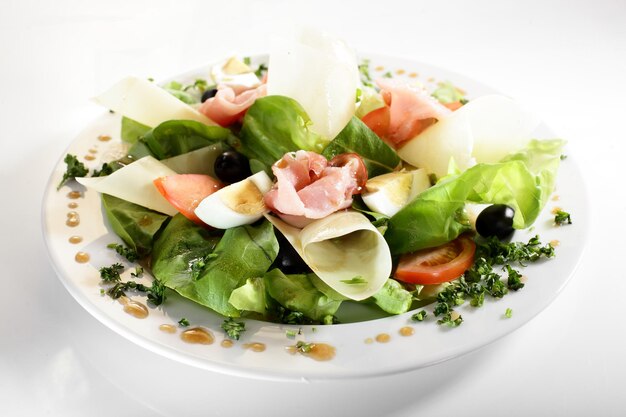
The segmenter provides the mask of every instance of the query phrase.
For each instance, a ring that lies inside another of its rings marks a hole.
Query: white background
[[[626,336],[623,308],[626,280],[623,258],[626,251],[626,176],[622,161],[626,152],[626,1],[387,1],[382,2],[348,1],[99,1],[59,0],[54,2],[0,1],[0,181],[2,194],[0,238],[0,415],[7,416],[254,415],[471,416],[626,416],[623,389],[626,385]],[[41,234],[40,216],[42,193],[50,172],[74,136],[101,111],[87,99],[126,74],[163,78],[233,53],[264,52],[269,34],[286,23],[311,24],[336,34],[360,50],[409,57],[461,73],[497,88],[538,113],[562,137],[569,141],[570,156],[583,170],[593,213],[591,236],[583,259],[572,281],[548,309],[513,334],[474,353],[429,368],[392,377],[333,383],[275,383],[228,377],[187,367],[143,350],[104,327],[84,311],[64,289],[48,261]]]

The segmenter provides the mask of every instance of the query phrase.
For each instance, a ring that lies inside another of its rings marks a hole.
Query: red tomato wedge
[[[476,246],[473,240],[466,236],[462,236],[454,240],[438,247],[425,249],[403,255],[400,259],[395,275],[397,279],[405,282],[426,285],[443,283],[460,277],[465,271],[471,267],[473,263]]]
[[[179,174],[170,176],[157,178],[153,181],[159,192],[182,214],[190,220],[199,225],[205,225],[195,214],[194,210],[203,199],[221,188],[222,184],[217,180],[208,175],[194,174]]]
[[[390,108],[387,106],[385,106],[374,110],[368,113],[364,116],[362,118],[363,123],[367,125],[376,135],[382,139],[386,138],[388,134],[390,121]]]

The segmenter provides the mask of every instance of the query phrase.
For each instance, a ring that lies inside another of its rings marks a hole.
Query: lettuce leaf
[[[236,148],[250,159],[251,164],[255,163],[257,168],[262,167],[270,174],[269,167],[286,153],[299,150],[306,150],[320,153],[329,141],[310,130],[311,121],[303,108],[293,99],[282,96],[268,96],[256,100],[254,104],[247,110],[240,133],[241,142]]]
[[[254,225],[242,226],[228,229],[215,246],[215,238],[204,229],[177,215],[162,233],[154,246],[152,272],[158,280],[184,297],[210,308],[220,314],[230,317],[240,317],[240,310],[229,303],[233,291],[246,283],[248,279],[261,276],[265,273],[278,253],[278,243],[274,234],[272,225],[267,221]]]
[[[311,279],[312,274],[302,274],[286,275],[278,269],[273,269],[264,275],[265,286],[270,296],[283,306],[291,310],[300,312],[310,319],[323,322],[325,317],[334,315],[341,304],[341,300],[332,299],[320,291],[313,283]]]
[[[535,221],[553,190],[564,141],[559,139],[541,141],[535,140],[531,141],[526,149],[505,158],[502,162],[490,164],[485,163],[476,165],[458,175],[446,177],[434,186],[420,194],[410,203],[389,220],[385,237],[390,247],[392,254],[397,255],[443,244],[455,238],[463,232],[470,230],[470,226],[464,213],[464,206],[466,202],[485,204],[507,204],[515,209],[514,227],[518,229],[529,227]]]
[[[393,171],[400,163],[400,159],[396,152],[384,142],[370,129],[360,120],[356,117],[352,117],[349,123],[325,149],[322,154],[329,160],[335,156],[342,153],[356,153],[360,155],[368,171],[368,178],[372,178]]]

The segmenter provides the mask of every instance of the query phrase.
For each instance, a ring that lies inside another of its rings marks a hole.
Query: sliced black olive
[[[201,102],[203,103],[210,98],[214,97],[216,94],[218,90],[216,88],[212,88],[203,92],[202,96],[201,97]]]
[[[245,179],[251,175],[251,172],[248,159],[241,153],[234,151],[226,151],[217,157],[214,164],[214,170],[217,178],[226,183],[234,183]]]
[[[270,268],[278,268],[285,274],[298,274],[311,272],[311,270],[293,247],[281,233],[274,229],[280,247],[278,255]]]
[[[494,236],[501,240],[502,240],[508,237],[514,232],[513,223],[515,212],[513,208],[507,205],[501,204],[495,204],[484,209],[478,216],[476,220],[476,229],[479,234],[484,237],[490,237]]]

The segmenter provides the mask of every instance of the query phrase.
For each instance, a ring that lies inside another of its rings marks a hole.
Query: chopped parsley
[[[119,263],[115,263],[108,267],[102,267],[99,269],[100,277],[102,281],[108,283],[112,283],[121,281],[120,271],[121,273],[124,269],[124,266]]]
[[[190,323],[187,318],[182,317],[178,322],[178,324],[182,327],[187,327],[191,324]]]
[[[222,323],[221,327],[231,339],[239,340],[241,333],[245,331],[245,323],[236,321],[231,317],[230,317]]]
[[[265,73],[267,72],[268,68],[266,64],[261,63],[255,72],[255,74],[257,77],[262,78]]]
[[[566,224],[572,224],[571,218],[570,214],[566,212],[561,210],[557,210],[555,214],[555,218],[554,220],[555,224],[560,226]]]
[[[298,341],[295,346],[295,350],[300,353],[304,353],[304,354],[308,353],[314,348],[315,344],[313,343],[307,343],[302,341]]]
[[[425,320],[427,316],[427,312],[424,310],[419,311],[419,312],[412,315],[411,318],[412,321],[420,322]]]
[[[142,275],[144,271],[143,267],[139,266],[135,267],[135,272],[131,272],[131,276],[136,277],[136,278],[141,276]]]
[[[118,254],[126,258],[129,262],[133,262],[138,261],[139,257],[136,251],[121,244],[112,243],[107,245],[107,248],[115,250]]]
[[[504,243],[495,238],[487,239],[477,245],[475,262],[473,266],[460,278],[444,288],[437,296],[437,303],[434,308],[433,312],[436,317],[440,317],[437,323],[455,327],[459,326],[463,321],[462,317],[455,312],[454,308],[464,304],[467,299],[472,307],[481,307],[487,295],[496,298],[503,298],[510,290],[517,291],[523,288],[522,275],[510,265],[517,264],[524,267],[524,262],[534,262],[542,258],[550,258],[555,256],[554,249],[551,245],[543,245],[536,235],[526,243],[518,242]],[[502,269],[507,275],[506,282],[500,274],[494,270],[494,265],[503,265]]]
[[[77,177],[85,177],[89,171],[82,162],[78,161],[77,157],[75,155],[67,154],[64,159],[66,166],[66,171],[63,175],[61,182],[58,184],[57,189],[58,190],[68,181]]]
[[[149,301],[156,306],[161,305],[166,299],[165,291],[166,287],[159,281],[155,279],[150,287],[134,281],[118,282],[113,286],[107,290],[107,293],[111,298],[116,299],[124,296],[126,291],[133,290],[146,293],[148,300]]]
[[[385,72],[382,76],[385,78],[392,78],[392,76],[391,72],[387,71],[388,72]]]
[[[294,329],[287,329],[286,332],[286,336],[289,338],[294,338],[298,335],[303,333],[302,332],[301,329],[296,330]]]
[[[358,68],[360,75],[361,81],[364,85],[369,87],[373,87],[373,81],[369,71],[369,68],[370,60],[364,58],[358,66]]]
[[[512,310],[511,308],[507,308],[504,315],[507,318],[511,318],[512,316]]]
[[[340,282],[351,285],[358,284],[366,284],[369,282],[361,276],[356,276],[348,280],[340,280]]]

